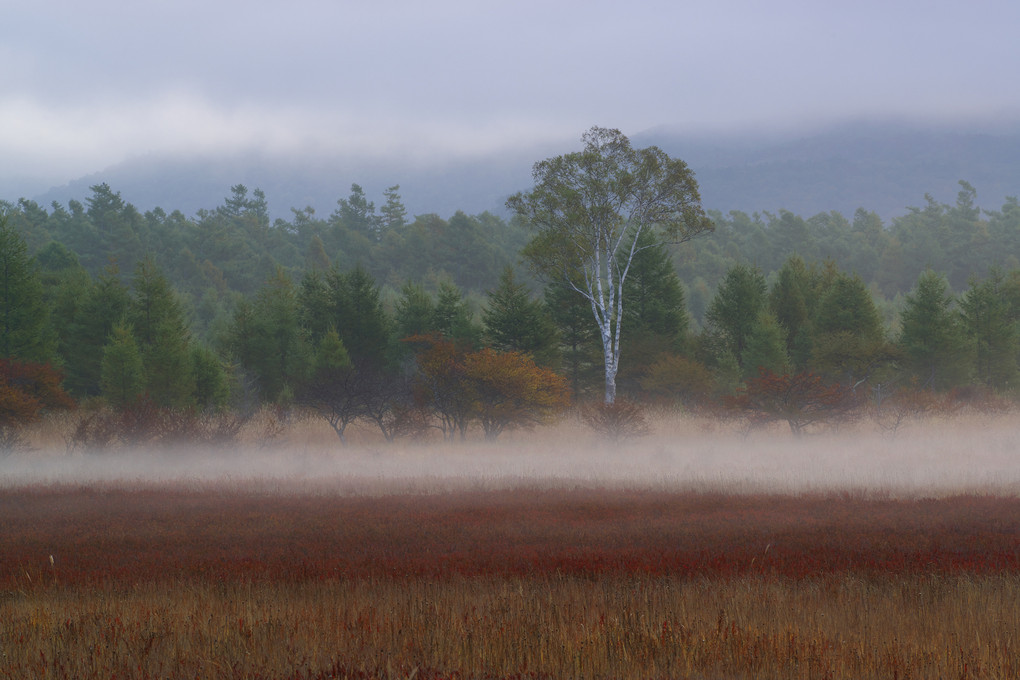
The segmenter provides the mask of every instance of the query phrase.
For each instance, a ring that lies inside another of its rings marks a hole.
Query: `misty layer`
[[[310,429],[272,446],[241,446],[211,450],[141,450],[71,455],[57,445],[8,457],[0,470],[0,486],[11,487],[41,483],[64,484],[97,483],[121,484],[179,482],[195,484],[253,485],[283,491],[303,489],[327,493],[419,492],[428,493],[466,488],[503,488],[521,486],[634,486],[673,489],[795,493],[832,490],[912,496],[940,496],[974,492],[1013,495],[1020,492],[1020,459],[1015,455],[1020,438],[1012,415],[922,421],[891,436],[860,425],[817,436],[792,437],[784,427],[742,434],[728,423],[710,419],[662,420],[652,436],[611,444],[573,422],[494,442],[469,441],[420,444],[359,445],[357,439],[346,449],[337,446],[329,431]]]

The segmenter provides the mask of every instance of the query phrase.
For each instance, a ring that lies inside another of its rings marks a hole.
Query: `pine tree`
[[[868,379],[876,370],[894,359],[896,355],[895,348],[886,340],[884,329],[872,296],[859,277],[839,274],[825,287],[820,297],[813,321],[814,333],[812,362],[814,369],[833,378],[856,384]]]
[[[80,396],[98,396],[101,392],[101,372],[102,348],[106,345],[115,326],[123,322],[130,302],[130,292],[120,281],[116,267],[110,266],[92,282],[84,293],[70,325],[64,360],[67,367],[67,383],[69,391]]]
[[[125,319],[131,326],[145,365],[147,392],[155,403],[162,406],[180,407],[189,404],[194,385],[191,373],[190,350],[190,334],[183,308],[177,295],[151,257],[145,257],[138,263],[132,282],[132,296]]]
[[[790,360],[796,368],[802,370],[807,367],[811,353],[811,309],[809,305],[811,294],[812,276],[802,259],[796,255],[787,260],[779,270],[769,295],[769,307],[783,331],[786,352]]]
[[[901,328],[898,344],[904,355],[906,368],[920,386],[942,389],[965,382],[970,357],[964,332],[959,315],[953,308],[954,298],[949,292],[945,277],[927,269],[919,278],[913,292],[906,296],[904,308],[901,314]]]
[[[421,284],[407,281],[402,288],[401,297],[395,304],[395,315],[396,333],[398,338],[425,335],[433,331],[434,316],[435,312],[433,300]]]
[[[727,353],[736,360],[740,365],[752,331],[758,322],[759,315],[765,306],[766,298],[766,283],[763,275],[756,269],[743,265],[738,265],[730,269],[720,286],[706,313],[707,337],[711,337],[716,346],[711,350],[718,358]]]
[[[783,328],[769,310],[763,309],[759,314],[756,324],[751,329],[741,360],[744,379],[755,377],[759,374],[760,369],[765,369],[773,373],[782,374],[787,372],[789,368],[789,361],[786,351],[786,345]]]
[[[517,352],[527,354],[539,365],[546,366],[554,364],[558,359],[556,349],[558,342],[556,329],[541,302],[531,298],[526,285],[517,281],[512,267],[506,267],[502,273],[498,286],[487,293],[488,303],[482,313],[482,320],[486,340],[491,347],[500,352]]]
[[[146,380],[142,356],[130,329],[122,325],[118,325],[113,328],[108,341],[102,351],[100,387],[102,395],[113,407],[122,408],[135,402],[145,391]]]
[[[1020,372],[1017,361],[1020,342],[1015,321],[1012,317],[1004,292],[1005,278],[1000,270],[995,269],[985,281],[972,283],[971,287],[963,296],[960,303],[965,330],[973,345],[975,361],[975,377],[983,384],[998,389],[1008,389],[1016,386]]]
[[[481,329],[474,323],[471,312],[461,290],[450,281],[445,280],[440,282],[434,314],[433,326],[437,332],[461,345],[473,348],[479,344],[481,333]]]
[[[36,267],[27,254],[27,246],[23,238],[8,225],[6,217],[0,217],[0,352],[3,358],[37,362],[50,362],[54,359],[55,341],[47,332],[48,311],[44,304],[43,289]]]
[[[196,344],[192,347],[190,360],[194,386],[193,401],[198,408],[205,410],[219,410],[226,406],[230,397],[230,384],[226,368],[220,358],[209,348],[203,345]]]
[[[572,395],[575,400],[598,387],[602,376],[603,355],[596,326],[591,323],[592,312],[590,302],[566,285],[551,282],[544,290],[545,307],[557,330],[559,339],[560,367],[567,375]]]
[[[372,277],[361,265],[342,275],[333,269],[327,277],[334,314],[330,321],[337,330],[354,364],[359,365],[365,364],[377,367],[385,366],[389,361],[391,352],[390,341],[390,320],[382,306],[379,289]]]

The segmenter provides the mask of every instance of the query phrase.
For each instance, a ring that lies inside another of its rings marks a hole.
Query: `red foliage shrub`
[[[36,421],[45,410],[72,409],[76,404],[61,386],[63,376],[50,365],[31,362],[22,362],[0,357],[0,453],[6,453],[23,446],[22,431],[24,426]]]
[[[847,386],[825,382],[821,376],[808,372],[793,374],[777,374],[762,367],[757,377],[748,381],[728,403],[731,408],[746,414],[752,426],[775,421],[786,421],[795,435],[801,435],[807,426],[820,422],[832,422],[849,418],[856,415],[861,402],[860,396]]]

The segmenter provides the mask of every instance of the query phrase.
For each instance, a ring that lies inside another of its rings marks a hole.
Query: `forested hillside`
[[[534,280],[520,258],[530,233],[525,225],[490,214],[408,215],[395,185],[376,203],[356,184],[330,215],[294,210],[291,219],[269,219],[264,192],[236,184],[220,204],[188,217],[173,208],[140,212],[104,183],[80,201],[42,206],[26,199],[2,205],[4,266],[20,273],[3,289],[5,360],[57,367],[72,398],[123,407],[143,398],[161,408],[214,410],[260,403],[303,404],[329,420],[341,438],[349,421],[368,417],[389,437],[437,422],[449,437],[476,421],[493,437],[506,428],[537,422],[565,404],[567,392],[580,400],[598,386],[600,353],[588,303],[560,285]],[[1020,389],[1020,204],[1012,197],[997,211],[979,210],[976,189],[962,180],[955,204],[940,204],[932,198],[888,224],[864,208],[849,217],[833,211],[805,217],[790,213],[711,213],[715,231],[672,249],[660,245],[640,252],[627,281],[619,391],[628,397],[702,405],[764,389],[758,375],[811,375],[830,384],[946,389],[978,387],[1005,394]],[[519,400],[512,409],[504,399],[510,392]],[[453,398],[471,385],[471,399]]]

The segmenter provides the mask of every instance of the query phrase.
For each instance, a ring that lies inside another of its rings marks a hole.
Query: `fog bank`
[[[748,493],[848,492],[900,496],[942,496],[963,493],[1020,494],[1020,435],[1014,415],[916,423],[892,435],[861,427],[846,431],[794,438],[782,428],[742,435],[730,425],[713,421],[666,423],[654,435],[617,444],[599,440],[584,428],[565,426],[509,436],[499,442],[470,441],[339,446],[327,439],[284,442],[263,448],[241,446],[215,450],[148,450],[88,454],[42,449],[19,453],[0,461],[0,488],[39,484],[129,485],[158,483],[253,486],[269,491],[331,493],[433,493],[465,488],[502,488],[518,486],[617,486]]]

